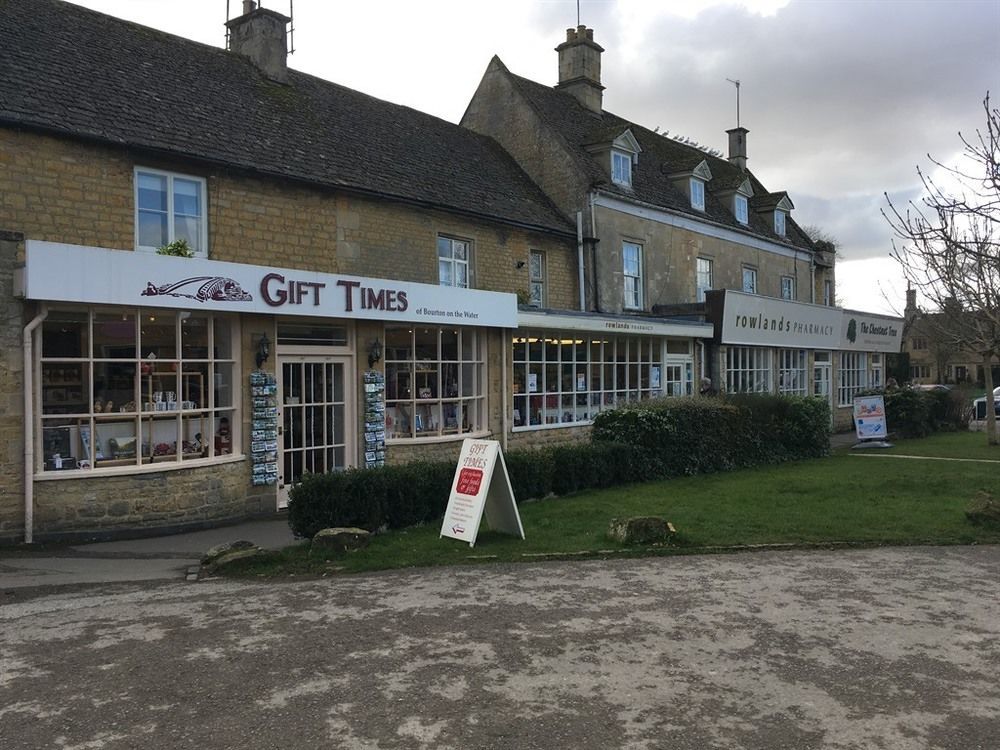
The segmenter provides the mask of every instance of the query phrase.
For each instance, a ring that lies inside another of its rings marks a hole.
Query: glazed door
[[[306,472],[319,473],[344,469],[353,464],[353,431],[347,395],[348,359],[335,357],[283,357],[280,361],[279,399],[280,407],[278,508],[287,508],[289,491]]]
[[[832,367],[830,361],[822,362],[817,360],[814,364],[813,393],[814,396],[820,396],[826,399],[830,407],[831,419],[831,425],[833,420],[832,385]]]

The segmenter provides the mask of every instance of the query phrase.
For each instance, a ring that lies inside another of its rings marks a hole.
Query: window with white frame
[[[690,196],[692,208],[703,211],[705,210],[705,185],[703,181],[697,178],[692,177],[689,181]]]
[[[795,298],[795,278],[790,276],[781,276],[781,299],[794,300]]]
[[[774,213],[774,230],[777,235],[781,236],[785,236],[786,232],[786,219],[785,212],[777,209]]]
[[[756,269],[748,267],[743,267],[742,272],[742,292],[750,294],[757,294],[757,273]]]
[[[522,428],[589,423],[598,412],[626,403],[662,396],[690,395],[692,391],[693,363],[690,340],[669,340],[664,347],[663,339],[652,337],[595,335],[576,331],[528,330],[513,338],[513,426]]]
[[[529,305],[536,307],[544,307],[546,303],[546,274],[545,255],[542,251],[531,250],[529,256],[529,270],[530,296]]]
[[[612,181],[616,184],[624,186],[632,186],[632,159],[631,155],[618,151],[611,151],[612,167]]]
[[[134,308],[84,308],[51,311],[41,327],[37,359],[38,377],[35,395],[42,448],[37,469],[44,471],[120,469],[156,464],[159,468],[213,459],[239,451],[238,384],[239,329],[234,317],[197,312]]]
[[[833,306],[834,302],[833,295],[833,288],[832,281],[828,280],[824,280],[823,291],[823,304],[827,306]]]
[[[870,384],[872,388],[881,388],[883,385],[883,359],[881,353],[871,353],[871,380]]]
[[[728,393],[755,392],[771,392],[771,350],[766,348],[748,347],[737,347],[729,346],[726,353],[726,388]]]
[[[384,350],[386,397],[386,430],[388,439],[426,438],[457,435],[482,431],[485,425],[486,396],[484,343],[475,329],[425,326],[386,326],[384,334]]]
[[[749,221],[748,201],[746,197],[737,193],[734,197],[734,211],[736,219],[740,224],[747,225]]]
[[[807,374],[807,354],[805,350],[797,349],[779,349],[778,354],[778,393],[786,395],[797,395],[804,396],[808,395],[809,380]]]
[[[840,352],[838,375],[838,406],[852,406],[854,396],[868,387],[868,363],[866,353],[850,352]]]
[[[714,288],[713,269],[713,260],[700,257],[696,259],[696,301],[703,302],[706,298],[706,292]]]
[[[138,250],[153,251],[177,241],[184,240],[197,257],[208,257],[206,182],[203,178],[144,168],[136,168],[134,172],[135,244]]]
[[[643,309],[643,291],[642,246],[636,243],[624,242],[622,247],[624,291],[624,306],[628,309]]]
[[[443,286],[452,286],[466,288],[470,287],[470,276],[469,271],[470,265],[471,241],[444,236],[439,236],[437,242],[439,273],[439,284]]]

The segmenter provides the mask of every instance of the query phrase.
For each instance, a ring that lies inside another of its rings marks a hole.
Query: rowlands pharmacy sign
[[[824,306],[801,303],[726,290],[707,293],[710,320],[715,323],[717,342],[724,344],[796,348],[852,350],[875,352],[899,352],[902,340],[902,319]]]

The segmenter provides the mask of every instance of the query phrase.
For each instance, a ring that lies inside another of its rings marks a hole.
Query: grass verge
[[[437,524],[378,535],[367,549],[331,561],[310,556],[307,542],[227,570],[227,575],[272,577],[367,571],[418,566],[467,564],[479,561],[522,561],[550,557],[673,554],[748,545],[884,545],[1000,543],[1000,529],[970,525],[963,512],[978,491],[1000,496],[1000,470],[996,465],[854,456],[846,451],[832,457],[736,472],[638,484],[525,503],[519,507],[526,536],[525,541],[482,530],[475,549],[452,539],[439,539]],[[606,538],[608,523],[615,516],[663,515],[678,529],[678,544],[668,547],[624,547]],[[953,457],[995,457],[1000,450],[986,445],[983,434],[960,433],[899,442],[888,453]]]

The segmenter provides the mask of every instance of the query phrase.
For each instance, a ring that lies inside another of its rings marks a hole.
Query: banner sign
[[[487,523],[491,529],[524,538],[523,530],[506,467],[498,441],[488,440],[464,439],[462,448],[455,474],[447,508],[439,536],[453,538],[468,542],[470,547],[474,546],[480,525],[485,513]]]
[[[887,435],[884,400],[882,395],[876,396],[855,396],[853,403],[853,411],[857,438],[861,440],[866,439],[885,439]]]
[[[29,299],[49,301],[283,315],[325,317],[434,324],[513,328],[517,326],[517,295],[403,281],[379,279],[217,261],[200,258],[180,258],[145,252],[113,250],[30,240],[26,244],[26,266],[20,270],[19,294]]]
[[[902,342],[902,320],[894,317],[748,294],[728,290],[710,293],[711,304],[716,305],[721,301],[722,311],[714,315],[718,340],[724,344],[794,348],[828,349],[873,352],[900,352]]]

